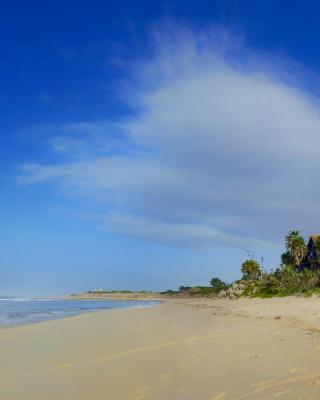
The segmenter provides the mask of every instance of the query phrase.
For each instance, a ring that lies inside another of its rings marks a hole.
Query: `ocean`
[[[160,303],[156,301],[141,301],[109,300],[105,301],[101,300],[71,300],[49,299],[14,298],[7,298],[1,299],[0,297],[0,327],[27,324],[41,321],[64,318],[70,316],[102,310],[107,310],[128,308],[145,307]]]

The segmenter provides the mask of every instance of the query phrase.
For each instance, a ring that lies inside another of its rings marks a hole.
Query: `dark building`
[[[303,258],[301,265],[301,269],[307,268],[310,269],[320,269],[320,235],[319,235],[313,234],[315,235],[311,235],[307,245],[307,253]]]

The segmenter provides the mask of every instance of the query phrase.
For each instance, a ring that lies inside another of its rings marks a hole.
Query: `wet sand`
[[[147,399],[166,400],[283,399],[319,399],[320,381],[320,298],[283,298],[279,299],[201,300],[173,300],[150,308],[104,311],[58,320],[0,330],[0,400],[78,400],[96,398],[110,400],[140,400]]]

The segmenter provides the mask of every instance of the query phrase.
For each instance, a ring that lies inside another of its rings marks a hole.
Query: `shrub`
[[[283,296],[301,293],[305,293],[320,286],[320,270],[313,271],[305,269],[305,270],[298,272],[291,266],[285,265],[271,273],[263,274],[260,280],[251,283],[248,287],[247,285],[246,294],[254,296]]]
[[[179,293],[176,291],[172,290],[168,290],[166,291],[160,292],[160,294],[164,294],[173,295]]]
[[[295,261],[293,257],[289,251],[287,251],[281,255],[281,261],[282,265],[289,265],[293,266],[295,263]]]
[[[179,288],[179,292],[186,292],[190,289],[192,288],[188,286],[180,286]]]
[[[217,277],[215,277],[211,279],[210,283],[214,291],[215,292],[217,293],[221,291],[221,290],[225,290],[228,289],[229,285]]]
[[[206,296],[217,293],[215,289],[211,287],[201,286],[197,286],[199,287],[193,287],[188,290],[188,294],[192,296]]]

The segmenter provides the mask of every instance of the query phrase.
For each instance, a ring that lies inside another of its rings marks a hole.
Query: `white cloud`
[[[206,246],[219,243],[238,245],[255,240],[277,240],[289,229],[297,227],[307,231],[320,230],[320,218],[317,211],[320,195],[317,183],[320,166],[318,150],[320,143],[320,110],[318,100],[293,84],[291,76],[279,59],[273,58],[279,65],[270,65],[245,47],[231,42],[229,38],[220,45],[221,35],[177,30],[163,36],[158,34],[152,60],[134,66],[134,82],[127,86],[127,101],[139,109],[133,116],[115,127],[104,121],[64,125],[51,141],[52,146],[68,158],[55,165],[24,165],[20,180],[26,183],[47,181],[53,178],[69,192],[105,201],[105,213],[100,217],[110,231],[142,239],[182,245]],[[110,137],[118,143],[110,148]],[[83,134],[75,138],[74,131]],[[78,148],[87,149],[86,154]]]

